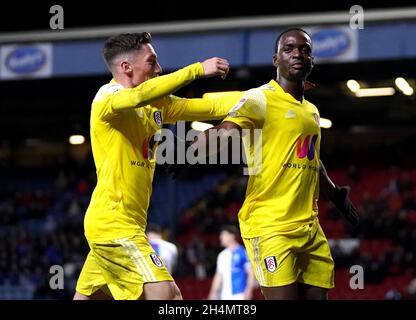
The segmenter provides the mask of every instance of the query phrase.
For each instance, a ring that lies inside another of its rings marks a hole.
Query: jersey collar
[[[117,84],[122,85],[120,84],[119,84],[113,77],[110,82],[110,84]]]
[[[305,105],[307,104],[307,100],[304,98],[303,97],[302,102],[300,102],[297,100],[290,94],[284,91],[280,85],[273,79],[268,83],[276,90],[276,91],[278,94],[283,96],[287,99],[293,103],[295,103],[301,105]]]

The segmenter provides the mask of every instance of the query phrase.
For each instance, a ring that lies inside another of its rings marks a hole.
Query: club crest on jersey
[[[150,256],[150,257],[152,261],[157,267],[162,268],[163,266],[163,264],[161,260],[155,253],[151,253]]]
[[[161,111],[157,111],[153,113],[154,120],[156,124],[159,128],[162,128],[162,123],[163,125],[162,119],[162,115]]]
[[[314,116],[315,121],[318,125],[319,126],[320,125],[319,116],[315,113],[313,113],[313,118]]]
[[[273,272],[277,270],[277,264],[276,257],[274,256],[268,256],[270,257],[266,257],[264,260],[266,268],[269,272]]]

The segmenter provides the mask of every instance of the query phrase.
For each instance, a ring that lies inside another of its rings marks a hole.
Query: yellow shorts
[[[163,263],[161,258],[156,254],[144,235],[110,241],[106,243],[89,243],[91,249],[88,255],[80,274],[76,287],[76,291],[87,296],[89,296],[98,290],[102,290],[117,300],[134,300],[139,299],[143,292],[143,284],[150,282],[173,281],[173,279]]]
[[[319,223],[316,218],[314,223],[309,224],[284,234],[270,234],[254,238],[244,239],[244,243],[255,273],[256,278],[261,286],[268,287],[284,286],[296,282],[308,284],[314,286],[325,288],[334,288],[334,263],[331,254],[329,244],[325,236]]]

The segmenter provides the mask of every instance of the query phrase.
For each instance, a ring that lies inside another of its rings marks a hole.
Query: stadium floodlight
[[[213,125],[208,123],[196,121],[193,121],[191,124],[192,129],[196,130],[197,131],[204,131],[209,129],[213,127]]]
[[[355,80],[348,80],[346,84],[350,91],[354,93],[358,91],[359,89],[360,91],[360,84]]]
[[[410,85],[403,77],[399,77],[395,79],[395,84],[402,92],[404,94],[408,96],[412,95],[414,92],[413,88]]]
[[[321,128],[331,128],[332,126],[332,121],[326,118],[320,118],[319,120],[319,124]]]
[[[366,88],[360,89],[354,94],[358,97],[366,97],[385,96],[390,96],[395,94],[395,89],[392,87],[381,87],[379,88]]]
[[[71,135],[69,138],[69,143],[73,145],[79,145],[84,143],[85,141],[85,137],[82,135]]]

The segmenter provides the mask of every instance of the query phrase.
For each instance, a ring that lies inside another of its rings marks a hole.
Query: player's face
[[[226,247],[234,240],[234,236],[233,234],[226,231],[221,231],[220,234],[219,239],[220,237],[220,242],[221,246]]]
[[[303,32],[295,30],[285,33],[281,38],[279,43],[278,52],[273,57],[273,63],[278,69],[281,76],[286,79],[293,81],[305,80],[312,70],[313,65],[312,46],[310,37]]]
[[[132,67],[132,81],[135,87],[136,86],[148,80],[161,74],[162,70],[160,65],[157,60],[157,56],[155,51],[151,44],[143,44],[137,54],[134,58],[131,65]]]

